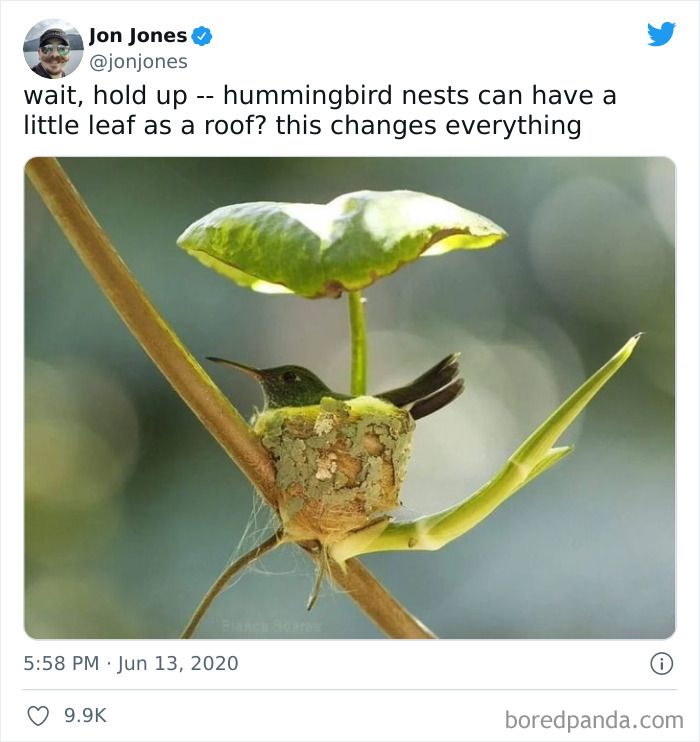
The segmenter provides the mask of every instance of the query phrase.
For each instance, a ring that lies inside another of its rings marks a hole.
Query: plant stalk
[[[226,587],[236,574],[265,554],[273,550],[283,542],[283,531],[279,530],[269,538],[226,567],[207,592],[187,624],[180,637],[182,639],[188,639],[192,637],[197,627],[215,599]]]
[[[425,516],[413,521],[395,522],[384,521],[352,534],[330,550],[331,557],[341,564],[344,559],[372,552],[403,550],[437,550],[463,535],[481,522],[518,490],[559,462],[574,449],[570,446],[553,447],[555,443],[591,401],[630,358],[641,336],[639,333],[633,337],[606,363],[567,398],[543,424],[533,432],[510,457],[500,472],[475,493],[456,505],[443,511]]]
[[[349,309],[351,333],[351,395],[356,396],[366,395],[367,385],[367,346],[366,323],[364,311],[364,300],[360,290],[348,292]]]
[[[26,173],[67,238],[106,296],[140,344],[176,391],[272,508],[276,510],[275,471],[270,456],[242,417],[209,377],[151,303],[118,254],[56,158],[34,158],[26,164]],[[334,579],[373,621],[391,638],[404,638],[423,632],[423,627],[358,562],[351,560],[346,565],[346,572],[336,571]],[[397,619],[397,606],[404,614]]]

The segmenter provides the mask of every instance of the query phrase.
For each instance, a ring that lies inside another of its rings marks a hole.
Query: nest
[[[412,435],[415,425],[409,413],[379,399],[365,396],[343,402],[329,397],[323,399],[319,405],[269,410],[258,416],[253,427],[275,462],[279,510],[287,536],[297,541],[317,540],[326,546],[341,541],[349,532],[362,528],[399,506],[399,492],[404,479],[410,455]]]

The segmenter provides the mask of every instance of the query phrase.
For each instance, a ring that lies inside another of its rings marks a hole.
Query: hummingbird
[[[351,400],[351,396],[332,391],[316,374],[302,366],[286,365],[264,369],[259,369],[219,357],[207,357],[207,360],[232,367],[254,378],[261,386],[264,398],[263,412],[286,407],[305,407],[319,404],[325,396],[338,400]],[[458,352],[449,355],[409,384],[372,396],[409,412],[414,421],[422,418],[444,407],[458,397],[464,390],[464,380],[457,377],[459,372]]]
[[[398,418],[397,440],[390,444],[385,436],[383,445],[375,433],[362,438],[363,451],[356,460],[352,460],[353,440],[343,439],[344,429],[334,430],[334,435],[318,448],[307,449],[300,460],[298,450],[287,463],[294,473],[281,488],[280,513],[287,529],[306,540],[313,535],[321,549],[316,580],[307,604],[308,611],[314,605],[328,567],[328,553],[321,541],[332,533],[343,533],[371,522],[371,515],[396,506],[405,464],[401,463],[410,452],[410,435],[415,421],[441,409],[461,394],[464,388],[463,379],[459,378],[458,353],[452,353],[409,384],[369,397],[357,398],[333,391],[313,372],[303,366],[287,365],[261,369],[218,357],[206,357],[211,361],[229,366],[254,378],[261,386],[264,398],[264,409],[255,416],[254,431],[263,436],[275,426],[280,414],[298,423],[307,410],[315,417],[332,400],[352,406],[356,400],[377,415],[377,404],[385,410],[379,416]],[[275,459],[284,465],[288,451],[284,434],[272,445]],[[374,458],[380,469],[367,468],[368,458],[381,452],[384,458]],[[355,490],[347,489],[350,478],[361,485]],[[373,496],[361,488],[369,483]],[[326,507],[323,492],[331,498]],[[315,434],[319,432],[317,422],[313,428]],[[387,405],[397,413],[386,412]],[[335,432],[340,434],[341,442],[337,440]]]

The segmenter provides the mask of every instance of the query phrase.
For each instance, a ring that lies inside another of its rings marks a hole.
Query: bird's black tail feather
[[[457,379],[447,386],[429,396],[419,400],[412,404],[405,406],[415,421],[430,414],[444,407],[458,397],[464,390],[464,379]]]
[[[408,385],[380,394],[376,396],[399,407],[406,407],[423,399],[439,391],[453,380],[459,374],[458,352],[448,356]]]

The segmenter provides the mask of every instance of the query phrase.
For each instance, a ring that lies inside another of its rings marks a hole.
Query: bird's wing
[[[405,407],[439,391],[455,378],[459,374],[458,353],[447,356],[426,372],[409,384],[374,396],[389,402],[398,407]]]
[[[656,28],[649,24],[648,25],[648,33],[652,41],[657,41],[661,33],[661,29]]]
[[[406,407],[415,421],[430,414],[440,409],[448,404],[458,397],[464,391],[464,381],[460,378],[431,395],[417,401]]]

